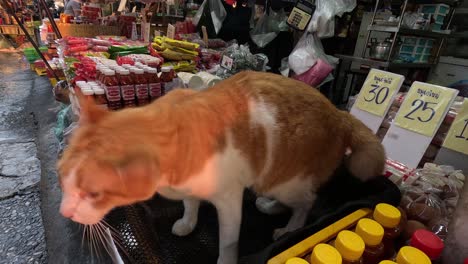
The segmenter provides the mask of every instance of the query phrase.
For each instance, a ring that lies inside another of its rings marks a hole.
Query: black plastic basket
[[[269,259],[323,228],[360,208],[372,208],[377,204],[383,202],[398,205],[400,201],[400,193],[398,188],[391,182],[382,176],[368,182],[363,183],[351,176],[344,169],[340,168],[333,179],[320,190],[318,198],[310,212],[306,226],[296,231],[285,235],[277,241],[272,241],[272,235],[275,228],[283,227],[287,222],[289,214],[272,216],[261,213],[255,208],[255,196],[247,190],[244,196],[243,215],[239,246],[239,263],[246,264],[257,264],[266,263]],[[126,263],[149,264],[178,264],[201,263],[216,263],[218,252],[218,227],[216,211],[212,205],[204,204],[200,207],[198,224],[194,232],[185,237],[174,236],[171,232],[173,223],[183,215],[183,207],[181,202],[167,200],[157,195],[149,201],[131,206],[117,209],[109,214],[107,221],[122,234],[122,238],[120,242],[123,248],[120,253]]]

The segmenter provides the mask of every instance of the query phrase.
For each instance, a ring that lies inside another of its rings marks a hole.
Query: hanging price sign
[[[391,105],[404,80],[404,76],[375,69],[371,69],[357,98],[355,103],[350,111],[351,114],[360,120],[375,133],[377,132],[383,121],[383,120]]]
[[[449,106],[457,94],[456,90],[420,82],[414,82],[409,91],[395,119],[395,124],[400,127],[432,138],[440,125],[448,110]]]
[[[369,73],[359,94],[355,104],[360,109],[375,115],[383,117],[389,109],[395,95],[399,90],[404,79],[402,75],[387,72],[375,69],[372,69]]]
[[[462,106],[461,111],[457,115],[457,116],[453,122],[442,146],[467,155],[468,155],[468,99],[465,99]]]

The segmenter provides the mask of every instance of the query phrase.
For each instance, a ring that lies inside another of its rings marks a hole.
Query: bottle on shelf
[[[120,90],[119,81],[116,76],[115,71],[111,70],[106,70],[102,73],[104,73],[103,81],[103,85],[106,92],[106,95],[109,109],[113,110],[117,110],[121,108],[122,108],[121,99],[121,94]]]
[[[321,243],[321,244],[316,245],[313,250],[310,259],[310,263],[313,264],[339,264],[343,263],[342,261],[342,257],[338,251],[338,250],[331,246],[330,245]]]
[[[375,264],[384,259],[384,246],[382,241],[384,234],[384,228],[378,223],[371,219],[365,218],[360,220],[356,226],[355,233],[360,236],[363,240],[365,244],[365,248],[362,259],[363,259],[363,264]]]
[[[171,91],[174,87],[173,86],[173,73],[171,72],[172,68],[171,70],[172,67],[162,67],[161,71],[162,71],[160,78],[162,86],[162,95],[166,94]]]
[[[395,207],[389,204],[381,203],[376,206],[374,210],[373,215],[374,220],[380,224],[384,229],[383,243],[384,245],[384,258],[387,259],[392,257],[395,253],[395,241],[400,235],[402,231],[400,227],[403,226],[400,224],[401,220],[401,214],[399,210]]]
[[[146,68],[145,70],[147,78],[149,91],[150,100],[153,101],[160,97],[161,97],[162,93],[161,81],[160,80],[157,73],[157,69],[153,68]]]
[[[341,255],[343,260],[342,264],[358,264],[362,263],[362,256],[365,249],[365,244],[363,240],[360,236],[353,232],[348,230],[344,230],[339,233],[338,234],[335,241],[335,247]]]
[[[149,99],[148,84],[147,78],[144,70],[139,68],[135,70],[134,71],[134,79],[136,95],[137,103],[140,106],[145,105],[149,103]]]
[[[136,106],[135,97],[135,89],[134,78],[132,78],[131,72],[128,70],[119,70],[118,72],[121,91],[122,95],[123,103],[125,107],[132,107]]]

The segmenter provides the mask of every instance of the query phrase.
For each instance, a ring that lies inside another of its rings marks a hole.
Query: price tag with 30
[[[465,99],[463,103],[462,107],[457,116],[453,122],[442,146],[468,155],[468,99]]]
[[[414,82],[409,91],[395,119],[395,125],[432,138],[440,125],[448,110],[449,105],[452,103],[457,93],[456,90],[420,82]]]
[[[356,106],[360,109],[381,117],[385,115],[389,108],[394,96],[399,90],[404,79],[402,75],[387,72],[375,69],[371,69],[362,88],[356,101]]]

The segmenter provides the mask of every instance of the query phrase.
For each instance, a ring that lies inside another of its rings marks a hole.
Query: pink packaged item
[[[303,73],[299,75],[295,75],[291,77],[295,79],[303,82],[312,86],[317,86],[333,71],[333,67],[325,61],[321,59],[318,59],[316,64],[310,68],[310,69]]]

